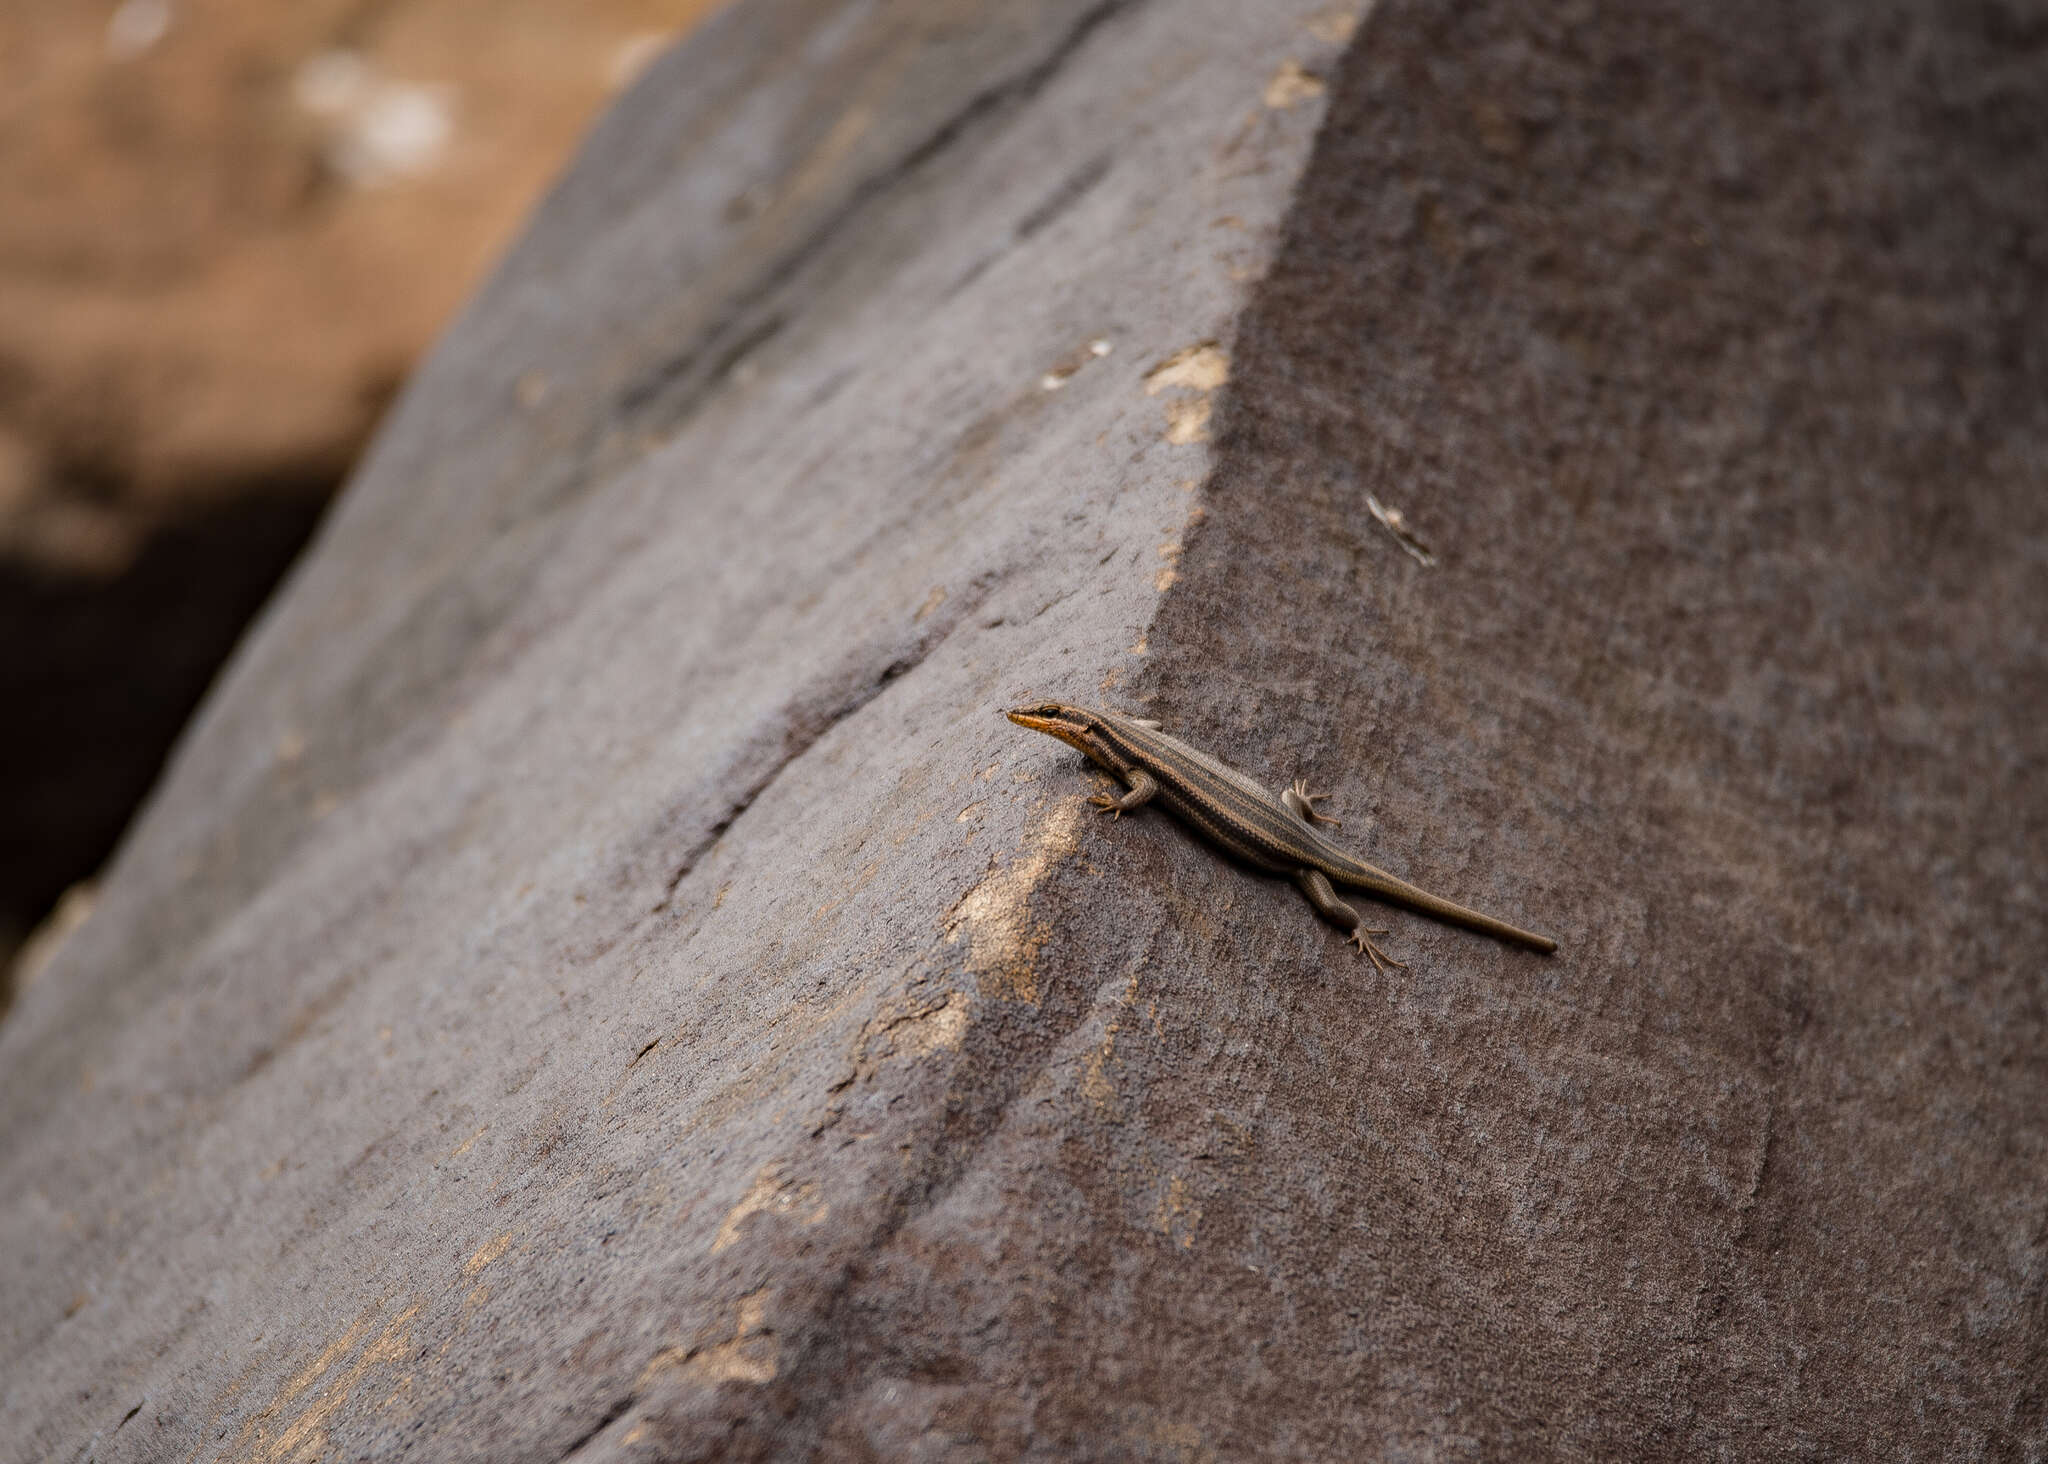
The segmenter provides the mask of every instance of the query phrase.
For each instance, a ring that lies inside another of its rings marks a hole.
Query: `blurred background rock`
[[[30,931],[82,919],[89,891],[58,901],[104,861],[213,674],[306,539],[410,366],[484,272],[602,104],[717,0],[121,0],[26,0],[0,9],[0,583],[0,1007],[36,964]]]

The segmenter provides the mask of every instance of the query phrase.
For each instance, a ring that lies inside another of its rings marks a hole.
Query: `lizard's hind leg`
[[[1383,929],[1363,927],[1362,918],[1353,907],[1339,899],[1329,879],[1319,869],[1303,869],[1296,874],[1296,882],[1319,914],[1347,932],[1349,940],[1372,960],[1377,970],[1384,974],[1389,967],[1406,969],[1405,963],[1395,960],[1377,947],[1368,937],[1389,933]]]
[[[1341,828],[1341,820],[1316,812],[1314,804],[1332,796],[1327,794],[1313,794],[1308,791],[1305,779],[1297,779],[1290,788],[1282,793],[1281,798],[1286,807],[1312,826],[1318,824],[1325,824]]]

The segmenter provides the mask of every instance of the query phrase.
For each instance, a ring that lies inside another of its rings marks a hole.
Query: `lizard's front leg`
[[[1349,940],[1371,959],[1383,975],[1389,966],[1406,969],[1405,963],[1395,960],[1377,947],[1368,937],[1389,933],[1383,929],[1363,927],[1362,918],[1353,907],[1339,899],[1329,879],[1319,869],[1304,869],[1295,874],[1296,881],[1318,913],[1348,933]]]
[[[1281,794],[1281,799],[1285,806],[1310,825],[1324,824],[1341,828],[1341,820],[1321,814],[1315,810],[1314,804],[1332,796],[1325,794],[1313,794],[1308,791],[1305,779],[1297,779],[1290,788]]]
[[[1103,792],[1093,795],[1088,802],[1117,818],[1124,812],[1134,811],[1152,798],[1159,790],[1159,783],[1150,773],[1141,768],[1134,768],[1124,775],[1130,791],[1120,798]]]

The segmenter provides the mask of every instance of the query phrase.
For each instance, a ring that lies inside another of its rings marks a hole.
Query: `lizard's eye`
[[[1066,729],[1072,729],[1075,723],[1069,710],[1059,702],[1043,701],[1021,705],[1005,713],[1012,721],[1060,736],[1066,735]]]

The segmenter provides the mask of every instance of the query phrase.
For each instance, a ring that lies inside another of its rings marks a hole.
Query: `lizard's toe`
[[[1362,953],[1368,956],[1379,973],[1384,974],[1390,969],[1407,969],[1406,963],[1396,960],[1378,947],[1368,936],[1386,934],[1385,930],[1366,928],[1362,924],[1353,928],[1347,939]]]
[[[1290,790],[1296,800],[1293,805],[1298,813],[1311,824],[1327,824],[1334,827],[1341,827],[1341,820],[1318,812],[1314,807],[1315,803],[1326,800],[1333,795],[1310,793],[1305,779],[1296,779]]]

